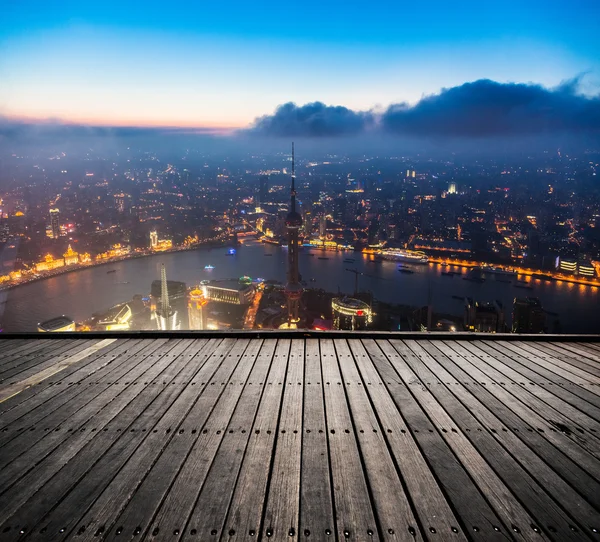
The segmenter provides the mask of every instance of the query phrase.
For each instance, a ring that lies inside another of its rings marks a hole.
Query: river
[[[204,279],[221,279],[247,276],[284,281],[287,256],[286,248],[246,240],[234,256],[228,256],[226,247],[162,254],[90,268],[23,285],[8,291],[2,324],[5,331],[35,331],[39,322],[65,313],[78,322],[87,319],[94,313],[131,299],[134,294],[148,295],[152,281],[160,277],[160,266],[164,261],[169,279],[183,281],[190,287]],[[492,276],[482,284],[462,280],[461,276],[441,276],[442,267],[433,264],[412,266],[414,274],[399,273],[395,262],[371,263],[368,256],[349,252],[326,252],[302,249],[299,258],[300,272],[310,287],[318,287],[330,291],[354,292],[355,275],[345,269],[354,269],[371,276],[359,276],[359,290],[372,290],[375,297],[387,302],[418,306],[426,305],[430,289],[434,311],[462,315],[463,303],[451,296],[469,296],[480,301],[500,300],[504,305],[508,323],[514,297],[534,296],[540,299],[544,308],[558,315],[547,316],[550,330],[555,319],[559,319],[563,333],[600,333],[600,289],[571,283],[542,281],[538,279],[530,279],[533,290],[515,288],[513,284],[496,282]],[[208,264],[214,265],[213,271],[203,269]],[[354,263],[343,262],[347,258],[354,258]]]

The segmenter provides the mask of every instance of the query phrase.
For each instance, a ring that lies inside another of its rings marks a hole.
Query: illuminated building
[[[64,258],[65,265],[71,265],[78,264],[79,262],[79,254],[75,251],[72,248],[70,244],[69,243],[67,251],[63,254]]]
[[[595,269],[593,265],[588,261],[586,262],[579,262],[578,267],[578,274],[585,277],[589,277],[591,278],[595,277]]]
[[[564,272],[574,274],[577,272],[577,259],[566,258],[564,259],[559,259],[559,269]]]
[[[454,182],[450,182],[448,188],[448,194],[456,194],[456,183]]]
[[[504,318],[504,314],[502,304],[498,301],[491,303],[480,303],[475,301],[471,298],[466,297],[465,300],[464,325],[466,330],[471,331],[492,333],[505,331]]]
[[[9,238],[10,234],[10,230],[8,222],[8,216],[3,214],[0,209],[0,242],[7,242]]]
[[[50,226],[52,238],[57,239],[60,235],[60,223],[59,225],[60,217],[60,213],[59,209],[55,208],[49,210],[50,216]]]
[[[51,254],[47,254],[42,262],[35,263],[35,268],[37,272],[51,270],[62,267],[65,265],[64,259],[54,259]]]
[[[205,299],[209,301],[214,301],[240,305],[249,305],[252,301],[255,291],[254,286],[250,283],[240,280],[223,280],[221,281],[209,282],[201,284],[201,288]]]
[[[38,332],[67,332],[76,330],[75,322],[70,318],[66,316],[62,315],[63,316],[56,317],[38,324]]]
[[[333,322],[333,328],[337,330],[362,330],[367,328],[372,322],[372,311],[370,306],[366,303],[357,299],[347,297],[342,298],[336,298],[332,299]]]
[[[87,253],[87,252],[80,255],[80,263],[90,263],[92,260],[90,253]]]
[[[177,313],[171,306],[169,300],[169,291],[167,283],[165,266],[163,262],[161,265],[160,293],[159,303],[154,312],[154,316],[159,330],[166,331],[179,330],[181,328]]]
[[[96,255],[96,260],[104,260],[127,255],[130,251],[130,246],[124,246],[120,244],[114,244],[111,249],[105,252]]]
[[[326,237],[327,221],[327,220],[325,215],[321,215],[319,219],[319,235],[320,239],[324,239]]]
[[[588,278],[594,278],[596,275],[596,270],[593,264],[588,260],[578,260],[574,258],[557,258],[556,265],[557,269],[565,273],[582,276]]]
[[[285,287],[285,292],[288,302],[288,315],[287,322],[280,327],[291,328],[296,328],[299,321],[299,304],[302,294],[303,289],[300,282],[298,263],[298,231],[303,223],[302,218],[296,209],[295,172],[295,166],[294,145],[292,142],[292,163],[291,186],[291,202],[290,211],[287,216],[286,220],[286,224],[288,235],[288,272],[287,283]]]
[[[525,298],[515,298],[513,303],[512,324],[512,333],[543,333],[545,329],[546,319],[546,315],[542,307],[539,299],[530,297]]]
[[[115,206],[118,212],[123,213],[125,212],[126,208],[126,195],[123,193],[114,194]]]
[[[158,239],[157,233],[158,232],[154,231],[150,233],[150,248],[155,251],[163,251],[170,250],[173,245],[172,240],[168,239]]]
[[[156,230],[151,232],[150,233],[150,247],[151,249],[155,249],[157,247],[158,243],[158,235]]]
[[[208,302],[201,289],[195,289],[190,292],[189,296],[188,307],[189,329],[196,330],[202,330],[206,329],[206,306]]]
[[[126,304],[111,308],[98,322],[98,325],[103,326],[105,331],[118,331],[127,330],[130,328],[130,324],[132,313],[130,306],[127,304]]]

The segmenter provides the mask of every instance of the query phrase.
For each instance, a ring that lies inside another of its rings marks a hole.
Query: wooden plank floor
[[[260,338],[251,334],[241,338],[116,338],[0,339],[0,540],[151,540],[222,541],[247,540],[399,541],[490,540],[563,541],[600,540],[600,343],[490,340],[414,339],[357,334],[354,338]]]

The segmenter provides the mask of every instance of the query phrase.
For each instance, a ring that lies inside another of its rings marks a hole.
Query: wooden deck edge
[[[386,339],[458,340],[472,341],[476,340],[566,342],[600,342],[600,335],[596,334],[511,334],[507,333],[439,332],[349,331],[282,330],[184,330],[180,331],[131,331],[109,332],[71,332],[49,333],[32,332],[14,333],[0,333],[0,340],[17,339],[96,339],[119,338],[146,338],[150,339],[165,338],[181,339],[186,338],[302,338],[341,338]]]

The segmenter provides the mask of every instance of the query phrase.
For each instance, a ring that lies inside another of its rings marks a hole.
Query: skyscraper
[[[299,319],[299,303],[303,289],[300,283],[300,279],[298,265],[298,237],[299,229],[303,223],[302,218],[296,209],[295,172],[295,166],[294,145],[292,142],[292,163],[291,186],[291,201],[290,210],[286,219],[286,225],[288,236],[288,264],[287,283],[285,288],[285,292],[288,303],[288,316],[287,323],[283,325],[288,328],[297,327]]]
[[[50,209],[50,219],[52,235],[53,239],[58,239],[60,235],[60,222],[59,224],[60,214],[59,209],[55,208],[56,209]]]
[[[150,248],[154,249],[155,248],[157,247],[158,243],[158,238],[157,231],[155,230],[150,232]]]
[[[167,331],[176,330],[180,328],[177,318],[177,312],[170,306],[165,267],[163,262],[161,265],[161,294],[160,305],[157,306],[155,313],[155,317],[157,324],[159,330]]]
[[[512,328],[512,333],[543,333],[545,329],[546,319],[546,315],[538,298],[528,297],[524,298],[515,298],[513,303]]]
[[[262,205],[267,201],[268,197],[269,185],[268,187],[269,175],[261,175],[259,179],[259,203]]]
[[[190,292],[188,307],[189,329],[198,330],[206,329],[206,310],[207,300],[203,293],[203,291],[199,289],[195,289]]]

